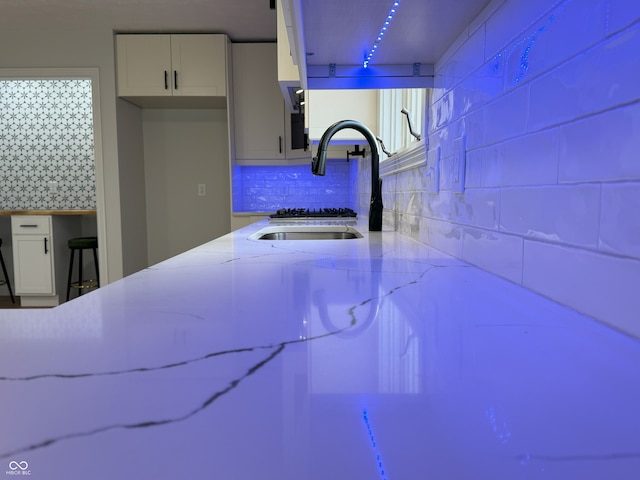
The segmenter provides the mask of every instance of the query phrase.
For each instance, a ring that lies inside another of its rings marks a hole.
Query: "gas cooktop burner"
[[[278,210],[275,214],[270,215],[270,218],[339,218],[350,217],[355,218],[358,214],[350,208],[326,208],[316,209],[292,208],[294,209],[287,208]]]

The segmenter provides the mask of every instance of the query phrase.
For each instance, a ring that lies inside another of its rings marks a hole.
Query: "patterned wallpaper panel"
[[[0,210],[67,209],[95,209],[95,169],[91,87],[91,80],[0,80]]]

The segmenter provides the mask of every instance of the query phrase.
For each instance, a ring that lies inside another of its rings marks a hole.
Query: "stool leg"
[[[70,298],[70,294],[72,279],[72,275],[73,265],[74,259],[75,249],[71,249],[71,253],[70,260],[68,276],[67,289],[67,300],[68,302]]]
[[[100,286],[100,282],[99,267],[98,260],[97,251],[94,247],[93,251],[93,255],[95,264],[96,278],[96,284],[99,289]]]
[[[78,283],[79,291],[78,296],[81,296],[83,292],[83,287],[82,289],[83,283],[83,251],[81,248],[79,251],[79,278]]]
[[[10,280],[7,271],[3,256],[1,250],[0,253],[0,261],[5,281],[9,291],[11,299],[13,304],[15,304],[15,299],[13,294]]]

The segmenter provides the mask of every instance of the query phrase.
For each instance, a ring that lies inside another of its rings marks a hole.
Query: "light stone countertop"
[[[356,226],[365,238],[350,240],[260,241],[247,238],[268,224],[265,219],[50,310],[4,310],[0,312],[0,472],[31,471],[32,478],[76,480],[151,479],[289,480],[434,479],[597,479],[636,480],[640,471],[640,343],[533,293],[391,231],[368,233],[362,220]]]

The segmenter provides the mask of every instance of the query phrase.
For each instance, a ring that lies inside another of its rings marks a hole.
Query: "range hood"
[[[491,1],[489,0],[456,0],[454,7],[450,0],[308,0],[280,0],[293,64],[297,67],[301,85],[304,89],[363,88],[428,88],[433,86],[434,65],[460,35],[472,33],[474,26],[473,21]],[[365,68],[364,63],[371,51],[376,53]],[[392,19],[387,20],[393,10]]]

